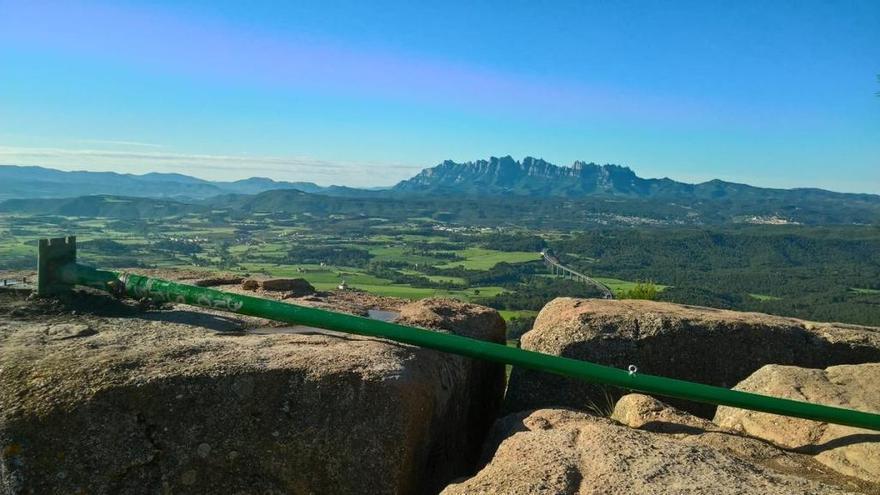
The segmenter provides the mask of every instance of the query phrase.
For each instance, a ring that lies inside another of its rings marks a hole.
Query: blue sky
[[[541,157],[563,166],[579,160],[628,165],[641,175],[696,182],[716,178],[776,187],[816,186],[835,190],[880,193],[880,50],[880,1],[717,1],[439,2],[183,2],[179,1],[47,2],[0,0],[0,163],[31,164],[60,168],[131,172],[174,171],[218,180],[259,176],[361,186],[388,185],[447,158],[461,161],[503,155]]]

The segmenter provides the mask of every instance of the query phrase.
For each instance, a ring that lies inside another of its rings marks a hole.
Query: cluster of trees
[[[622,299],[630,299],[653,300],[657,299],[660,292],[656,284],[652,282],[638,282],[635,286],[619,294],[618,297]]]
[[[522,336],[522,335],[531,330],[537,317],[531,316],[512,317],[507,323],[507,340],[519,340]]]
[[[718,229],[677,228],[607,229],[582,233],[551,243],[564,262],[586,273],[631,280],[652,280],[670,287],[655,295],[659,300],[749,311],[758,311],[817,320],[831,320],[874,325],[880,325],[880,295],[852,289],[880,289],[880,227],[864,227],[753,226]]]
[[[421,242],[412,242],[408,244],[406,251],[410,254],[425,256],[434,258],[439,260],[452,261],[465,259],[454,252],[462,247],[458,244],[442,242]]]
[[[523,251],[538,252],[545,248],[547,244],[543,238],[535,234],[524,231],[522,232],[498,232],[474,234],[454,233],[449,234],[448,238],[452,241],[456,242],[458,246],[464,245],[469,246],[477,245],[489,249],[511,252],[516,251]]]
[[[377,277],[390,280],[394,283],[399,284],[407,284],[416,287],[422,287],[440,289],[450,289],[450,290],[467,288],[466,286],[447,281],[434,281],[424,276],[404,273],[398,270],[407,268],[409,264],[394,262],[383,262],[373,261],[368,264],[366,268],[366,272]]]
[[[530,279],[536,274],[547,272],[541,263],[537,262],[519,263],[513,264],[501,261],[488,270],[473,270],[458,266],[447,268],[441,268],[429,266],[419,268],[428,275],[435,275],[460,278],[464,279],[468,286],[484,286],[493,285],[514,288]]]
[[[583,283],[570,280],[541,277],[532,277],[525,282],[514,287],[512,291],[503,293],[490,298],[482,298],[479,303],[501,310],[539,310],[548,302],[557,297],[588,297],[597,298],[603,296],[598,290]]]
[[[152,245],[153,250],[154,249],[171,253],[189,256],[203,251],[203,249],[198,243],[180,240],[163,239],[155,242]]]

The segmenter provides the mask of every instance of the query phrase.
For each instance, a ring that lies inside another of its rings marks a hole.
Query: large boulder
[[[785,473],[840,487],[849,490],[874,494],[878,492],[879,486],[843,474],[818,463],[809,455],[782,449],[765,440],[746,435],[736,430],[718,425],[706,419],[691,415],[649,396],[641,394],[629,394],[622,397],[615,406],[611,418],[627,426],[664,435],[684,443],[702,445],[721,450],[751,463]]]
[[[680,433],[700,433],[721,431],[722,429],[709,420],[692,415],[668,405],[648,395],[633,393],[625,395],[618,400],[610,414],[611,418],[627,426],[656,432],[673,434]]]
[[[315,293],[315,289],[307,280],[300,278],[278,278],[274,279],[269,279],[260,281],[260,288],[266,291],[283,292],[287,292],[290,297],[300,297],[310,295]]]
[[[108,298],[102,315],[63,309],[53,314],[20,313],[31,317],[0,319],[0,493],[336,493],[415,493],[439,490],[451,478],[470,468],[492,418],[503,391],[504,367],[379,339],[306,329],[254,331],[268,322],[246,317],[179,306],[169,311],[112,310],[106,308],[120,303]],[[453,301],[432,300],[403,307],[401,321],[498,342],[504,341],[504,323],[494,310]]]
[[[784,364],[818,368],[839,364],[855,364],[880,360],[880,329],[844,324],[817,323],[756,313],[747,313],[649,301],[558,298],[546,305],[539,314],[533,328],[521,338],[521,348],[583,360],[625,369],[632,364],[642,373],[676,378],[730,388],[765,364]],[[561,406],[587,410],[612,404],[622,392],[614,389],[521,368],[514,368],[508,392],[507,411]],[[683,401],[671,401],[675,406],[708,418],[714,414],[714,406]]]
[[[725,450],[698,443],[686,443],[669,436],[622,426],[608,419],[569,410],[547,409],[511,415],[499,420],[495,434],[502,439],[487,465],[473,477],[450,485],[442,493],[446,495],[469,494],[547,494],[559,495],[592,494],[695,494],[699,493],[726,494],[821,494],[846,493],[840,488],[769,468],[737,456]]]
[[[720,406],[715,416],[715,423],[756,438],[765,439],[779,446],[813,455],[817,461],[843,474],[880,484],[880,432]],[[853,409],[880,414],[880,363],[834,366],[823,370],[773,365],[764,366],[735,387],[736,389],[768,395]]]

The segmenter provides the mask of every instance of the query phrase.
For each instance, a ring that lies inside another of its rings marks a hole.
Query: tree
[[[657,298],[658,290],[656,284],[647,280],[646,282],[639,282],[632,288],[622,293],[621,296],[624,299],[633,299],[654,300]]]
[[[531,330],[537,317],[531,316],[526,317],[515,317],[510,319],[507,323],[507,338],[510,340],[519,340],[523,334]]]

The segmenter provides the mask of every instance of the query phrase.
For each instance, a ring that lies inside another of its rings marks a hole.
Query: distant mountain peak
[[[866,201],[872,204],[880,203],[880,195],[836,193],[819,189],[775,189],[758,187],[716,179],[698,184],[683,183],[667,178],[656,179],[639,177],[630,167],[613,164],[600,164],[578,160],[568,167],[555,165],[542,159],[528,156],[517,162],[510,155],[460,163],[447,159],[437,166],[425,169],[410,179],[402,181],[391,189],[392,193],[486,196],[502,196],[517,195],[537,197],[557,197],[576,198],[596,196],[663,200],[678,203],[685,203],[712,200],[747,201],[784,200],[794,208],[804,199],[829,200],[833,198]]]
[[[762,202],[771,199],[781,201],[792,211],[802,208],[802,200],[850,200],[873,205],[880,202],[879,195],[836,193],[815,188],[769,189],[715,179],[701,184],[688,184],[667,178],[649,179],[640,177],[629,167],[613,164],[601,164],[578,160],[567,166],[557,166],[541,158],[528,156],[519,161],[508,155],[460,163],[447,160],[389,188],[367,190],[341,186],[322,187],[310,182],[285,182],[263,177],[254,177],[230,182],[210,181],[175,173],[123,174],[112,172],[63,171],[33,166],[0,165],[0,200],[20,198],[67,198],[78,196],[109,194],[134,197],[201,199],[217,196],[258,194],[266,191],[284,189],[328,196],[359,198],[417,195],[469,196],[528,196],[538,198],[583,198],[587,197],[610,198],[657,199],[671,203],[686,204],[708,200],[721,200],[740,203]]]
[[[576,161],[569,167],[557,166],[541,158],[528,156],[519,161],[508,155],[501,157],[491,157],[487,160],[480,160],[461,163],[446,160],[437,166],[424,170],[412,178],[396,185],[392,190],[404,192],[456,192],[478,194],[517,194],[547,196],[569,196],[599,194],[641,195],[642,191],[633,189],[643,185],[631,169],[617,165],[599,165],[592,162]]]

